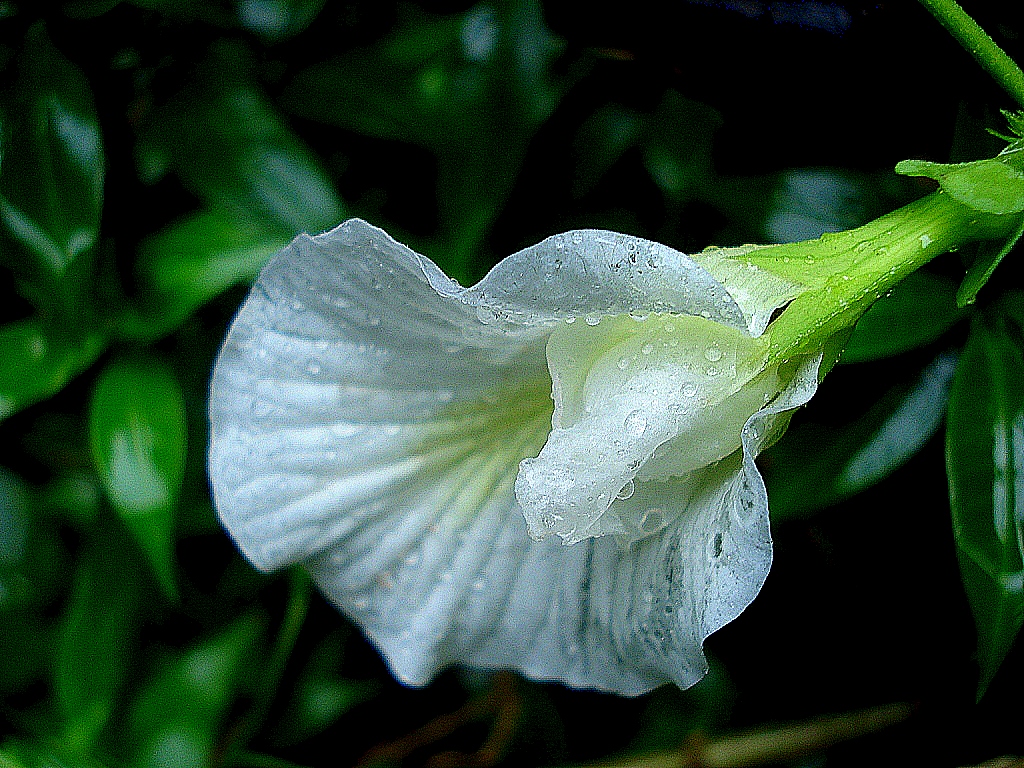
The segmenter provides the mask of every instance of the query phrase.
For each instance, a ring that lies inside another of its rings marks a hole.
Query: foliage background
[[[993,478],[1017,487],[1024,437],[1011,431],[1002,469],[955,436],[984,428],[996,402],[1012,422],[1024,409],[1019,275],[1011,254],[971,309],[958,310],[953,295],[973,252],[943,256],[864,321],[847,355],[782,443],[765,456],[777,549],[773,572],[754,606],[708,641],[713,675],[688,693],[665,688],[637,701],[478,674],[448,672],[427,690],[402,689],[355,630],[313,593],[301,573],[259,576],[241,559],[216,523],[204,477],[206,384],[219,340],[261,263],[300,230],[319,232],[355,214],[383,227],[467,283],[508,253],[574,227],[614,228],[681,248],[801,239],[865,222],[929,189],[890,171],[900,159],[966,160],[998,152],[1004,96],[917,3],[704,1],[684,3],[395,2],[314,0],[77,0],[41,2],[0,1],[0,249],[0,765],[321,765],[379,761],[411,764],[562,764],[681,746],[687,738],[896,702],[915,707],[906,723],[794,764],[965,764],[1023,750],[1021,696],[1024,656],[1011,646],[1024,610],[1020,592],[993,590],[991,572],[973,571],[966,553],[989,544]],[[968,500],[987,513],[951,525],[942,421],[952,387],[957,430],[947,448]],[[1013,57],[1022,54],[1015,4],[978,1],[967,8]],[[455,710],[457,729],[431,737],[418,729]],[[1006,573],[1020,567],[1012,546],[997,553]],[[1022,526],[1024,498],[1008,506]]]

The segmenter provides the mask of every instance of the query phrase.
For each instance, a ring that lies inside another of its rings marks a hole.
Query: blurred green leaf
[[[287,746],[299,743],[323,731],[353,707],[373,696],[379,688],[377,681],[353,680],[343,677],[340,672],[342,662],[344,658],[344,633],[336,631],[324,638],[311,654],[307,663],[298,675],[286,710],[273,731],[274,741],[280,746]]]
[[[326,0],[236,0],[238,17],[243,26],[269,42],[277,42],[293,36],[307,27],[317,16],[325,4]]]
[[[950,398],[946,437],[946,455],[954,533],[965,587],[975,618],[978,637],[978,661],[980,666],[979,697],[987,689],[1024,622],[1024,434],[1024,336],[1017,321],[997,310],[989,318],[975,323],[957,369]]]
[[[89,333],[82,339],[71,339],[51,329],[38,320],[25,320],[0,327],[0,421],[36,402],[47,399],[61,390],[67,382],[94,362],[105,348],[106,341],[99,333]]]
[[[45,745],[12,739],[5,742],[0,749],[0,768],[102,768],[102,762],[88,755],[70,753],[66,750],[57,748],[53,745]]]
[[[496,6],[481,2],[459,16],[419,16],[407,19],[403,28],[374,46],[356,49],[299,73],[284,93],[284,104],[297,114],[372,136],[418,144],[434,151],[439,161],[438,191],[448,258],[442,266],[463,282],[468,278],[471,259],[507,197],[523,161],[530,138],[555,107],[564,87],[550,76],[550,63],[562,46],[545,25],[539,4],[534,0],[521,0]]]
[[[769,494],[772,519],[777,521],[807,515],[868,488],[886,477],[905,463],[935,434],[941,424],[956,362],[952,355],[944,354],[935,359],[911,386],[897,385],[863,416],[842,427],[802,424],[789,430],[785,438],[766,453],[762,465]]]
[[[115,361],[107,365],[98,379],[90,407],[90,440],[93,459],[111,503],[145,552],[159,583],[169,597],[175,595],[173,514],[183,479],[186,444],[185,404],[181,388],[173,370],[159,359],[150,357]]]
[[[116,531],[100,526],[90,531],[78,560],[73,590],[64,619],[55,662],[54,685],[57,701],[65,724],[63,742],[74,754],[85,754],[94,748],[97,737],[117,705],[134,644],[139,593],[138,571],[133,553],[122,545]]]
[[[876,301],[858,323],[843,352],[841,363],[860,363],[895,356],[935,341],[963,316],[956,303],[956,285],[946,278],[926,272],[918,271],[910,275],[888,295]]]
[[[972,244],[967,248],[974,253],[968,270],[956,294],[957,305],[962,308],[974,303],[981,289],[985,286],[1003,259],[1014,247],[1024,233],[1024,217],[1014,233],[1005,240],[987,240]]]
[[[658,186],[675,201],[683,201],[693,196],[713,175],[713,166],[711,153],[714,134],[723,121],[719,113],[705,104],[685,98],[670,88],[665,93],[656,111],[647,122],[642,142],[645,166]]]
[[[301,231],[318,233],[336,225],[344,217],[343,206],[314,154],[293,134],[246,71],[251,54],[239,44],[222,41],[214,46],[192,82],[159,111],[145,130],[137,150],[142,177],[154,181],[172,169],[186,186],[214,210],[224,210],[239,222],[250,221],[248,228],[272,230],[286,239]]]
[[[90,87],[83,75],[52,45],[41,22],[30,28],[18,60],[18,80],[0,141],[0,217],[8,233],[20,246],[15,253],[14,269],[25,295],[42,308],[57,306],[58,311],[72,311],[91,274],[93,249],[98,239],[104,175],[104,155],[99,123]]]
[[[573,152],[575,159],[573,178],[573,193],[578,199],[590,192],[627,150],[636,145],[640,138],[644,118],[637,111],[619,104],[609,103],[603,105],[587,118],[579,128],[573,142]]]
[[[289,242],[278,228],[250,218],[239,218],[223,210],[199,212],[179,220],[143,242],[135,269],[142,289],[135,306],[123,313],[118,320],[118,329],[122,335],[131,338],[156,338],[173,330],[198,308],[231,286],[253,281],[266,261]]]
[[[260,635],[257,621],[244,617],[213,638],[199,642],[179,656],[170,660],[144,687],[131,708],[128,727],[131,763],[138,768],[200,768],[211,764],[217,737],[240,682],[246,673],[244,663]]]

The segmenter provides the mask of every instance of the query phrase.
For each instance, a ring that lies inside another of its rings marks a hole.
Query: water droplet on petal
[[[631,412],[625,417],[624,424],[625,429],[630,435],[638,437],[643,434],[647,427],[647,421],[646,417],[642,411],[638,409]]]
[[[647,355],[651,354],[653,350],[653,345],[648,343],[643,346],[641,350],[642,354]]]
[[[479,306],[481,307],[477,307],[476,313],[479,321],[486,325],[493,323],[497,319],[494,311],[487,307]]]
[[[705,356],[708,361],[713,362],[719,361],[723,355],[721,348],[716,345],[710,345],[705,351]]]
[[[629,367],[631,361],[628,356],[621,356],[617,362],[617,366],[620,370],[624,370]]]
[[[616,499],[625,500],[633,496],[635,489],[635,485],[633,480],[629,480],[616,495]]]
[[[594,314],[587,314],[584,319],[588,326],[597,326],[601,321],[600,315]]]

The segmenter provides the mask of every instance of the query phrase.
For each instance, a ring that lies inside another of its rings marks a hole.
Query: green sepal
[[[174,571],[174,513],[183,480],[186,445],[185,403],[181,387],[173,370],[157,357],[112,361],[101,374],[93,394],[89,416],[91,448],[94,462],[110,502],[143,550],[164,593],[172,599],[176,594]]]
[[[938,182],[943,191],[959,202],[979,212],[998,215],[1016,214],[1024,211],[1024,173],[1020,171],[1022,149],[1010,148],[994,158],[956,164],[945,164],[919,160],[904,160],[896,165],[895,171],[902,175],[926,177]]]
[[[1024,347],[1019,321],[1001,305],[975,323],[964,350],[954,380],[947,417],[946,458],[954,533],[963,582],[976,622],[980,675],[978,695],[983,695],[1011,647],[1024,621],[1024,495],[1019,492],[1024,482]]]
[[[1003,259],[1014,247],[1024,232],[1024,218],[1023,216],[1014,231],[1006,239],[984,240],[972,245],[975,253],[967,272],[957,292],[956,298],[958,307],[963,308],[974,303],[980,291],[987,283]]]

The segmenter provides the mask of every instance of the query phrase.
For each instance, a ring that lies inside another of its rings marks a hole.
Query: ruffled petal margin
[[[818,360],[799,361],[782,391],[743,426],[742,449],[695,476],[646,478],[621,505],[633,506],[653,533],[630,543],[617,536],[590,537],[567,547],[555,538],[532,540],[514,492],[520,461],[538,456],[552,429],[552,383],[545,354],[550,334],[568,320],[628,313],[691,313],[756,335],[771,311],[733,299],[720,281],[693,259],[663,246],[613,233],[590,231],[562,234],[504,260],[479,285],[464,290],[431,263],[364,221],[352,220],[321,236],[298,238],[266,267],[231,327],[215,368],[211,391],[210,478],[218,513],[243,553],[263,571],[303,562],[323,592],[375,643],[399,680],[423,686],[449,664],[517,670],[529,677],[636,696],[668,681],[687,688],[707,671],[701,644],[708,635],[739,614],[759,591],[772,560],[766,495],[753,458],[784,429],[790,411],[808,400],[816,389]],[[772,288],[772,302],[786,302],[788,286]]]

